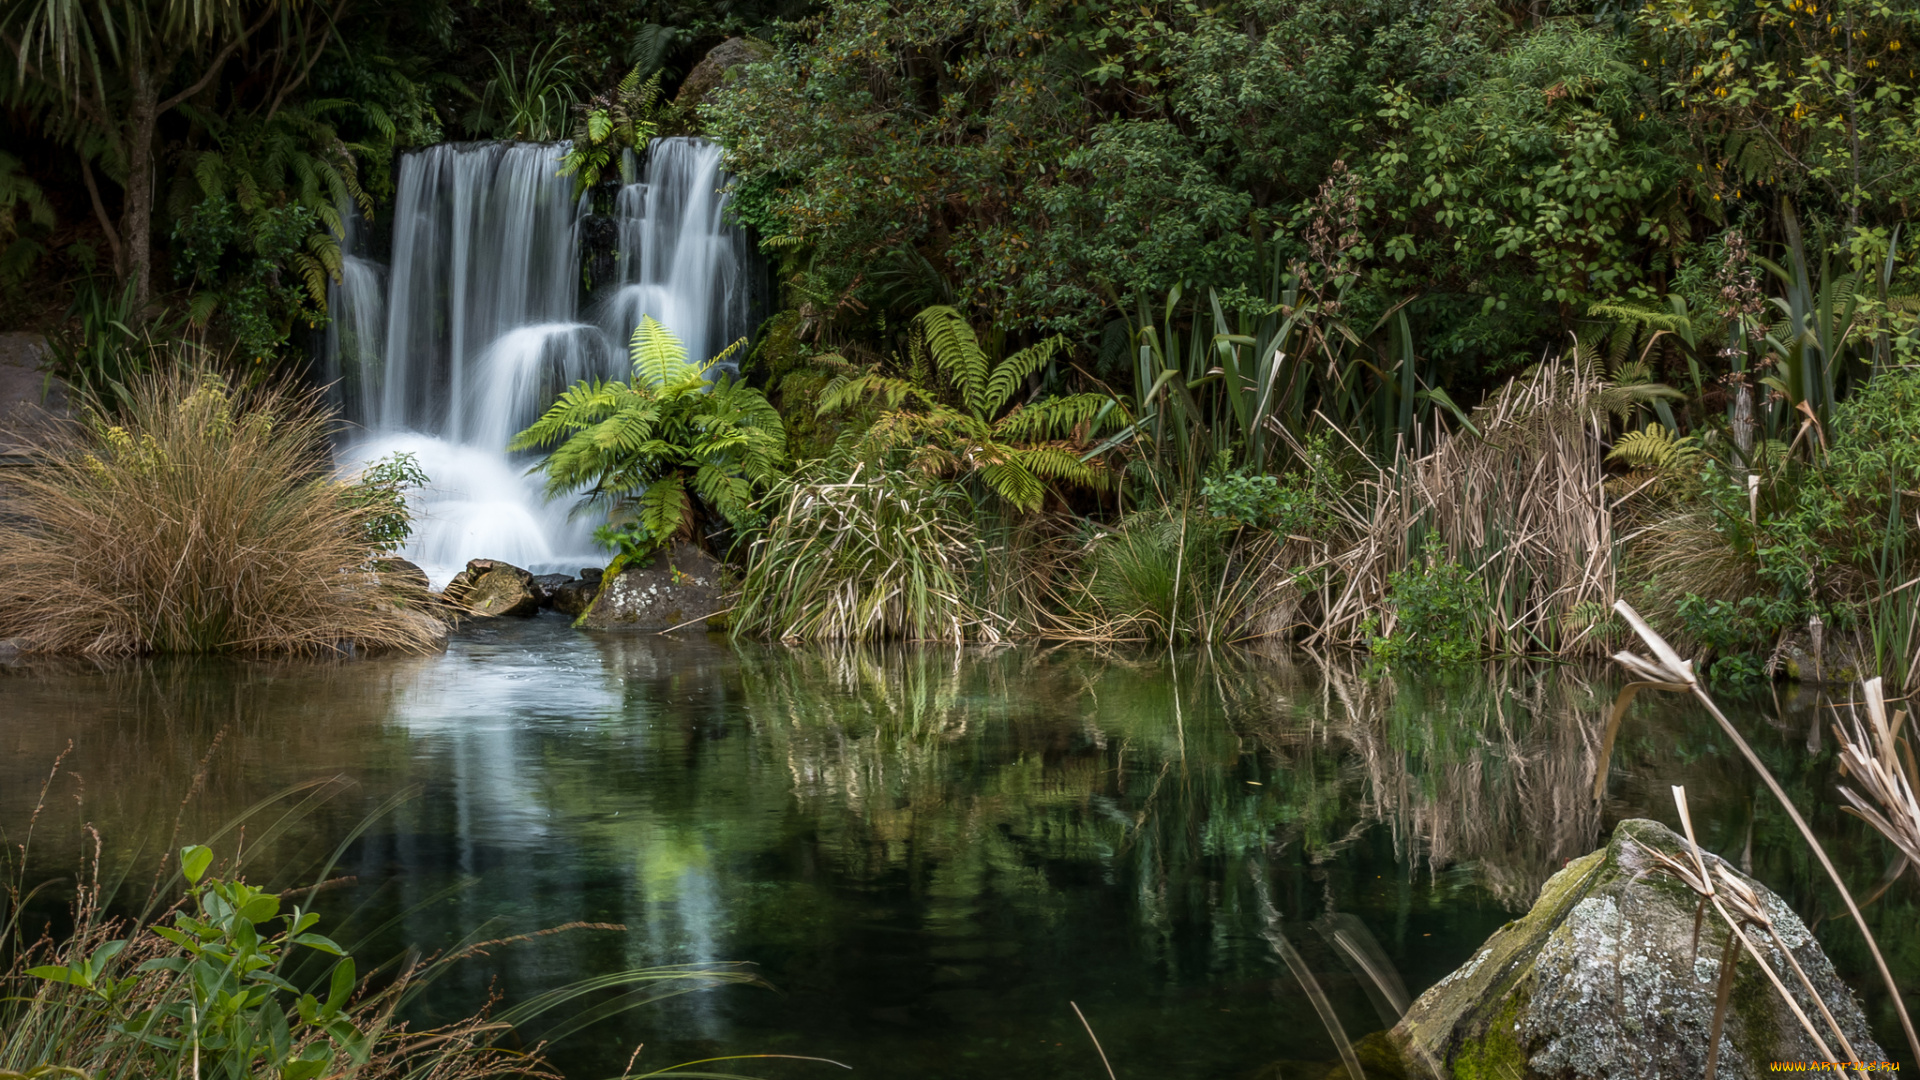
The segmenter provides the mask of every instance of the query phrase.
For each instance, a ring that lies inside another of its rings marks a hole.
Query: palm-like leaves
[[[904,451],[920,468],[935,474],[961,473],[975,475],[997,496],[1018,510],[1037,509],[1050,483],[1104,489],[1109,474],[1086,453],[1089,435],[1129,423],[1124,407],[1107,395],[1081,394],[1048,397],[1008,408],[1008,403],[1033,374],[1068,347],[1065,337],[1056,336],[995,361],[962,315],[951,307],[933,306],[914,317],[907,377],[874,371],[834,379],[822,392],[817,409],[824,415],[872,398],[887,409],[862,438],[867,450],[882,453]]]
[[[759,391],[726,377],[710,385],[703,373],[739,346],[739,341],[703,366],[691,364],[679,339],[650,317],[643,317],[631,340],[632,380],[584,382],[567,389],[535,423],[515,437],[509,449],[552,449],[538,468],[546,474],[549,498],[582,492],[588,505],[604,505],[612,523],[628,525],[647,543],[658,544],[691,531],[702,506],[737,527],[748,519],[754,497],[778,476],[785,457],[784,429],[778,414]]]

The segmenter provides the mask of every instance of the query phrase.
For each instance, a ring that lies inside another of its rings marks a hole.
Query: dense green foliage
[[[611,514],[602,539],[631,554],[680,536],[757,545],[762,585],[785,579],[767,551],[811,559],[826,526],[794,490],[889,491],[960,531],[968,614],[936,614],[960,586],[922,587],[919,612],[767,614],[762,628],[882,626],[913,635],[941,626],[1163,636],[1307,633],[1412,659],[1605,646],[1608,597],[1637,590],[1661,624],[1737,671],[1767,671],[1810,624],[1865,642],[1883,666],[1920,648],[1920,549],[1910,542],[1902,369],[1920,359],[1919,285],[1905,230],[1920,184],[1920,86],[1912,58],[1920,11],[1881,0],[1762,0],[1734,8],[1661,0],[1631,8],[1571,1],[1524,9],[1476,0],[1228,0],[1216,5],[917,0],[765,0],[714,7],[659,0],[344,5],[332,14],[278,0],[82,5],[72,0],[2,0],[7,156],[0,158],[0,277],[25,282],[3,317],[56,330],[55,367],[105,400],[143,372],[152,344],[186,333],[256,369],[301,358],[340,266],[341,214],[384,214],[399,150],[448,138],[572,138],[564,169],[603,212],[623,156],[659,132],[700,132],[727,147],[733,212],[774,268],[777,308],[732,377],[711,382],[643,325],[633,381],[575,386],[515,446],[546,448],[550,491],[581,492]],[[752,37],[725,76],[683,85],[706,50],[731,34]],[[861,577],[904,556],[897,549],[820,572]],[[1609,502],[1581,516],[1569,499],[1604,486]],[[1221,613],[1241,602],[1272,611],[1264,624]]]
[[[880,401],[884,409],[860,437],[858,450],[881,457],[899,453],[928,474],[973,476],[997,497],[1016,509],[1038,509],[1050,482],[1102,488],[1108,477],[1088,446],[1089,437],[1121,426],[1128,420],[1123,406],[1111,396],[1092,393],[1040,396],[1028,392],[1023,402],[1014,400],[1048,363],[1064,352],[1068,342],[1057,335],[1005,357],[996,357],[956,309],[933,305],[914,317],[902,374],[873,369],[833,380],[820,391],[818,412],[831,413],[870,397]]]

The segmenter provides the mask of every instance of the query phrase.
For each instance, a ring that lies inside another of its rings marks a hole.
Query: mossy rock
[[[1466,963],[1418,998],[1392,1033],[1412,1076],[1486,1080],[1682,1079],[1703,1076],[1724,947],[1730,933],[1709,908],[1695,931],[1698,896],[1676,879],[1657,870],[1640,846],[1681,856],[1686,844],[1657,821],[1634,819],[1620,823],[1606,847],[1574,861],[1548,881],[1530,912],[1503,927]],[[1749,954],[1739,960],[1720,1051],[1718,1077],[1762,1077],[1772,1061],[1818,1061],[1817,1049]],[[1863,1060],[1884,1060],[1854,995],[1799,918],[1771,890],[1739,874],[1755,891],[1784,940]],[[1762,949],[1809,1017],[1820,1014],[1770,943]],[[1844,1051],[1822,1030],[1836,1055]]]
[[[574,625],[587,629],[701,632],[725,607],[720,587],[720,567],[712,557],[683,542],[643,560],[616,560],[604,576],[599,589]]]

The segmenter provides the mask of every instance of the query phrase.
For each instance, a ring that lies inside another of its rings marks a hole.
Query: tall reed
[[[1586,614],[1604,611],[1615,595],[1617,538],[1603,484],[1604,384],[1589,365],[1573,357],[1552,361],[1509,383],[1472,414],[1471,429],[1434,433],[1430,451],[1414,441],[1329,507],[1342,525],[1306,569],[1321,572],[1319,624],[1308,641],[1362,645],[1375,630],[1391,632],[1395,619],[1389,578],[1412,561],[1429,534],[1440,538],[1448,555],[1474,575],[1485,588],[1484,651],[1489,654],[1597,652]]]

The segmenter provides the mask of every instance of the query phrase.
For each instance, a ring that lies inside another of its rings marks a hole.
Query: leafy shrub
[[[1482,654],[1480,626],[1476,612],[1488,602],[1483,585],[1472,573],[1449,557],[1442,542],[1430,535],[1418,560],[1389,576],[1390,601],[1396,620],[1391,634],[1372,639],[1373,655],[1385,662],[1461,663],[1477,659]]]
[[[754,520],[753,499],[778,477],[785,455],[784,425],[760,391],[726,375],[709,384],[705,373],[737,348],[739,341],[700,367],[689,362],[679,338],[646,315],[631,337],[632,381],[582,382],[564,392],[539,420],[513,439],[510,449],[554,448],[538,468],[546,473],[549,497],[585,491],[588,504],[605,506],[609,522],[596,536],[621,555],[644,556],[675,538],[693,536],[703,519],[717,518],[737,530]]]
[[[406,452],[396,452],[367,465],[347,487],[345,496],[350,505],[365,512],[363,526],[364,536],[373,550],[384,553],[396,551],[403,546],[411,535],[412,521],[406,498],[407,492],[428,482],[414,455]]]
[[[107,1038],[127,1044],[122,1051],[164,1072],[177,1072],[183,1058],[196,1058],[195,1073],[238,1080],[264,1075],[287,1080],[310,1080],[330,1071],[339,1057],[357,1066],[367,1064],[372,1041],[346,1010],[357,987],[355,964],[333,940],[312,931],[320,917],[296,906],[283,915],[281,897],[245,883],[204,877],[213,852],[197,844],[181,850],[181,864],[191,890],[187,904],[173,911],[173,926],[151,925],[148,931],[174,949],[124,938],[105,941],[85,956],[26,969],[27,976],[74,988],[90,1005],[114,1018]],[[325,998],[299,993],[281,972],[298,948],[335,956]],[[136,964],[114,963],[125,954],[130,960],[147,952],[160,952]],[[155,983],[172,984],[173,992],[156,992]]]
[[[214,874],[212,850],[195,844],[178,852],[187,895],[168,906],[158,890],[136,917],[109,916],[113,894],[101,881],[97,861],[76,883],[71,932],[61,939],[25,937],[23,905],[33,897],[22,880],[28,847],[21,844],[8,864],[20,874],[0,888],[0,1077],[203,1077],[207,1080],[313,1080],[321,1076],[372,1080],[481,1080],[488,1077],[559,1080],[541,1054],[542,1046],[501,1048],[520,1024],[575,1003],[589,992],[632,987],[623,1000],[591,1009],[602,1016],[677,993],[761,981],[727,963],[632,969],[548,990],[516,1006],[414,1031],[408,1022],[421,994],[460,961],[525,937],[476,943],[424,960],[406,961],[361,979],[354,959],[330,938],[315,932],[319,916],[239,878],[237,864]],[[544,932],[575,929],[624,930],[620,925],[575,923]],[[303,986],[314,959],[326,964],[316,980]]]
[[[1239,471],[1213,474],[1202,481],[1202,496],[1210,514],[1246,526],[1287,535],[1311,535],[1324,527],[1327,515],[1310,481],[1292,473],[1283,477]]]
[[[354,641],[365,647],[425,650],[435,627],[403,604],[428,599],[417,587],[367,567],[377,548],[368,535],[369,510],[332,478],[328,416],[314,394],[273,388],[242,392],[202,368],[134,380],[122,412],[95,405],[76,432],[46,446],[43,458],[9,476],[5,515],[0,515],[0,637],[15,637],[30,651],[106,654],[232,650],[313,653]]]

